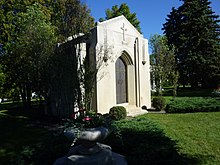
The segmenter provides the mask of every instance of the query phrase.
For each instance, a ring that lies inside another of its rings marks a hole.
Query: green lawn
[[[123,120],[116,123],[117,129],[116,135],[112,135],[106,139],[106,143],[112,146],[113,150],[126,156],[128,164],[149,165],[153,164],[184,165],[192,164],[195,165],[205,165],[207,164],[216,165],[220,164],[220,127],[219,123],[220,119],[220,112],[214,112],[212,113],[199,113],[177,114],[145,114],[132,119]]]
[[[199,113],[177,114],[147,114],[131,119],[122,120],[116,123],[115,133],[111,134],[103,143],[108,144],[112,147],[113,151],[125,155],[129,164],[134,164],[136,163],[140,165],[155,164],[167,164],[171,165],[180,164],[212,164],[216,165],[220,164],[220,127],[219,123],[220,119],[220,112],[214,112],[212,113]],[[0,110],[0,129],[1,133],[0,140],[0,164],[23,164],[44,165],[51,164],[58,158],[66,154],[70,146],[70,142],[63,136],[54,136],[52,132],[45,128],[40,127],[37,125],[30,125],[37,120],[17,112],[15,113],[5,110]]]
[[[212,112],[206,113],[201,113],[164,114],[148,114],[116,122],[114,126],[113,132],[103,143],[111,146],[114,152],[115,152],[125,155],[127,160],[128,164],[148,165],[165,165],[185,165],[189,164],[198,165],[205,165],[207,164],[216,165],[220,164],[220,112]],[[52,164],[58,158],[66,154],[70,148],[70,143],[61,133],[58,137],[54,135],[55,132],[50,130],[46,127],[37,124],[37,122],[51,124],[50,118],[44,116],[35,109],[32,111],[23,111],[18,103],[5,104],[0,104],[0,164],[12,165],[16,164],[23,165],[45,165]],[[194,93],[193,97],[201,95],[205,97],[211,92],[205,90],[202,95],[202,91],[195,92],[186,90],[180,95],[190,97],[190,93]],[[167,101],[173,97],[166,96]]]
[[[199,113],[177,114],[149,114],[145,115],[145,117],[153,120],[160,124],[160,125],[164,130],[165,134],[170,138],[175,141],[178,149],[178,153],[194,159],[198,161],[198,164],[220,164],[220,112],[215,112],[211,113]]]

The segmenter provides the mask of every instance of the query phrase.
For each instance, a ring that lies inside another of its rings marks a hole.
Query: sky
[[[129,6],[131,12],[133,13],[135,12],[140,23],[141,30],[145,38],[149,39],[151,35],[158,34],[163,34],[163,32],[161,29],[166,21],[167,16],[171,11],[172,7],[179,8],[177,7],[181,6],[182,2],[178,0],[82,0],[82,2],[86,3],[89,8],[91,9],[91,13],[93,17],[94,17],[96,22],[101,18],[105,18],[105,10],[108,8],[112,9],[110,8],[115,5],[121,6],[120,5],[120,4],[125,3]],[[210,2],[212,2],[211,6],[213,10],[216,14],[220,15],[220,0],[210,0]]]

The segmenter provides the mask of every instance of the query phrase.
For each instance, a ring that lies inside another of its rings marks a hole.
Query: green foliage
[[[16,41],[13,45],[13,52],[9,58],[7,53],[4,57],[12,60],[6,62],[9,73],[5,72],[12,77],[17,74],[16,79],[13,80],[20,89],[23,102],[30,102],[31,92],[34,91],[41,93],[45,90],[48,84],[48,62],[50,58],[53,54],[54,50],[57,39],[55,35],[55,27],[51,25],[50,21],[50,17],[49,10],[43,6],[37,3],[36,3],[31,6],[27,6],[27,9],[26,13],[19,13],[17,17],[17,25],[19,28],[17,35]]]
[[[126,108],[122,106],[115,106],[111,108],[109,112],[109,114],[112,119],[118,121],[116,120],[120,120],[125,119],[127,115]]]
[[[158,97],[154,97],[152,101],[152,105],[157,111],[161,111],[165,109],[166,105],[166,102],[164,97],[160,96]]]
[[[204,87],[216,87],[220,82],[220,53],[219,55],[220,47],[219,41],[220,33],[219,16],[214,14],[208,0],[182,0],[183,4],[177,9],[173,8],[166,20],[167,22],[163,25],[164,33],[168,39],[168,43],[174,45],[176,48],[176,58],[178,62],[178,70],[180,74],[180,80],[183,85],[190,83],[192,87],[198,87],[200,84]]]
[[[175,147],[175,142],[168,138],[163,131],[160,126],[153,121],[148,118],[148,116],[139,116],[139,117],[132,119],[116,121],[114,125],[115,129],[113,130],[112,134],[109,135],[105,141],[105,143],[111,146],[114,152],[120,153],[126,157],[128,164],[138,164],[142,165],[151,164],[179,164],[180,160],[177,154]]]
[[[5,96],[5,91],[3,87],[3,86],[5,83],[5,75],[3,71],[2,72],[2,67],[0,64],[0,98],[4,98]]]
[[[54,27],[51,26],[50,22],[50,9],[45,6],[49,6],[48,3],[43,0],[40,0],[40,4],[31,0],[27,0],[23,1],[10,1],[10,3],[7,1],[1,1],[0,6],[0,14],[4,15],[0,22],[0,31],[3,33],[0,37],[0,42],[3,46],[3,54],[1,57],[1,64],[3,67],[3,71],[5,75],[5,80],[4,89],[11,92],[11,89],[18,89],[22,98],[24,104],[28,106],[30,105],[31,93],[33,90],[37,91],[44,91],[46,83],[42,84],[42,82],[46,77],[43,72],[48,68],[45,67],[47,64],[48,55],[51,54],[52,45],[55,41],[54,36],[55,34]]]
[[[122,3],[119,8],[118,5],[112,6],[112,8],[105,11],[106,15],[105,19],[104,18],[100,18],[99,21],[102,22],[102,21],[106,20],[122,15],[124,15],[133,26],[141,33],[140,22],[137,17],[136,14],[137,13],[131,13],[129,7],[126,3]]]
[[[104,142],[112,147],[113,151],[121,154],[125,156],[128,164],[137,164],[141,165],[152,164],[167,164],[171,165],[182,164],[199,164],[203,165],[210,164],[219,164],[220,160],[220,150],[219,152],[220,144],[219,140],[220,138],[220,127],[219,122],[220,112],[213,112],[211,113],[198,113],[176,114],[147,114],[134,118],[115,122],[113,132],[108,136]],[[42,118],[36,118],[36,116],[23,114],[21,110],[15,111],[2,110],[0,113],[0,130],[1,134],[0,139],[0,164],[53,164],[55,160],[63,156],[68,152],[71,142],[67,141],[63,135],[55,136],[53,131],[49,128],[55,129],[55,125],[49,122],[48,118],[41,124]]]
[[[63,135],[55,136],[53,131],[44,128],[45,122],[41,123],[42,119],[42,116],[32,115],[34,113],[32,112],[25,113],[19,109],[4,110],[0,111],[0,129],[1,133],[0,140],[0,164],[18,164],[22,165],[31,164],[53,164],[56,159],[66,154],[66,152],[69,148],[70,144]],[[48,125],[47,126],[55,128],[49,121],[50,119],[47,118]],[[46,157],[48,159],[43,159]]]
[[[212,98],[194,97],[184,97],[182,98],[175,98],[174,100],[170,101],[166,107],[165,111],[168,113],[184,113],[201,112],[211,112],[220,111],[220,102],[218,98]]]
[[[156,87],[156,91],[158,95],[162,95],[162,88],[164,87],[165,83],[170,82],[174,87],[175,93],[176,89],[178,80],[178,73],[176,70],[176,64],[175,57],[174,52],[175,54],[175,49],[173,46],[169,47],[168,44],[167,38],[164,36],[159,35],[155,34],[157,35],[151,36],[150,41],[150,45],[152,49],[152,55],[150,56],[151,70],[151,78],[152,84],[155,83]]]
[[[86,5],[80,2],[82,1],[78,0],[57,0],[59,1],[54,1],[51,6],[52,10],[52,15],[51,13],[52,20],[52,24],[56,26],[57,28],[57,33],[59,40],[60,43],[65,42],[68,37],[76,35],[80,33],[87,33],[90,29],[90,28],[94,26],[94,18],[91,16],[90,11]]]
[[[75,128],[81,130],[88,128],[92,128],[99,127],[107,126],[106,119],[102,114],[98,114],[93,112],[88,112],[84,111],[82,112],[76,112],[78,113],[82,113],[76,117],[75,118],[76,114],[77,113],[73,113],[70,119],[66,119],[66,120],[65,124],[64,124],[66,128]]]
[[[65,111],[64,114],[70,114],[73,109],[73,97],[76,84],[73,80],[76,74],[72,72],[77,66],[76,52],[75,45],[66,44],[65,49],[60,48],[57,52],[57,43],[61,43],[66,42],[67,37],[75,35],[79,33],[86,33],[94,24],[94,20],[90,13],[88,7],[79,0],[60,0],[56,1],[40,0],[35,1],[31,0],[16,1],[12,0],[2,0],[0,3],[0,42],[1,64],[4,75],[2,76],[6,86],[8,91],[14,88],[19,90],[23,103],[27,105],[27,109],[29,108],[31,93],[35,92],[39,95],[44,97],[47,102],[52,95],[56,106],[50,105],[50,107],[56,107],[58,108],[52,111],[48,108],[48,113],[53,112],[58,112],[55,115],[62,113],[63,108],[59,107],[65,107]],[[79,92],[74,95],[80,96]]]

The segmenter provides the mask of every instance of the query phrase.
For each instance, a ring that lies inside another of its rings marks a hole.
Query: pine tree
[[[174,45],[177,49],[176,53],[176,57],[178,62],[178,67],[180,74],[180,79],[182,84],[187,84],[188,81],[191,85],[191,86],[196,87],[201,84],[204,87],[212,87],[217,86],[220,82],[220,49],[219,40],[220,34],[219,27],[219,16],[215,15],[210,6],[210,2],[207,0],[182,0],[184,4],[177,9],[173,8],[171,12],[168,16],[167,21],[164,25],[164,33],[167,37],[169,43]]]

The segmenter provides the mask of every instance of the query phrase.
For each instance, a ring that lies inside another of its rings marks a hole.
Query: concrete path
[[[144,110],[138,107],[132,106],[126,106],[127,114],[127,116],[133,117],[144,114],[148,113],[148,111],[146,110]]]

